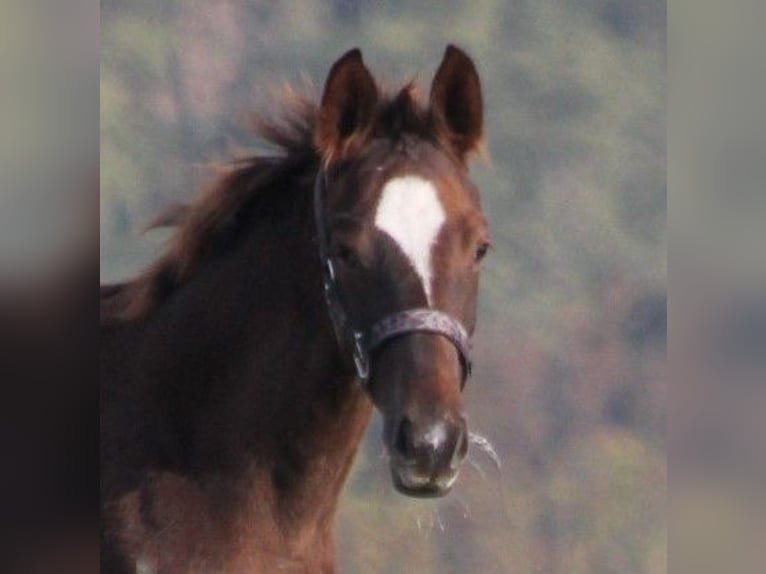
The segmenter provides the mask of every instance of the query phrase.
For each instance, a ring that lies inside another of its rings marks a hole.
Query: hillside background
[[[310,79],[318,93],[331,63],[349,47],[360,46],[374,75],[393,87],[415,78],[426,91],[447,42],[457,43],[473,56],[484,84],[490,164],[477,162],[473,169],[491,224],[495,247],[483,274],[475,375],[466,390],[467,413],[476,439],[454,492],[439,501],[413,501],[394,493],[383,458],[379,420],[373,423],[344,496],[336,534],[343,573],[425,573],[657,574],[666,572],[666,358],[665,2],[659,0],[503,1],[385,2],[369,0],[201,1],[101,1],[101,266],[103,282],[129,277],[159,253],[168,233],[157,231],[141,236],[138,231],[164,206],[191,198],[211,176],[205,165],[260,146],[246,131],[250,114],[279,110],[275,94],[285,82],[301,87]]]

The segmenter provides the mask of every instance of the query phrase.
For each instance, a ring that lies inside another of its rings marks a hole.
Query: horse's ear
[[[353,49],[346,53],[333,65],[326,81],[319,111],[315,135],[315,145],[326,163],[360,147],[369,136],[373,125],[378,98],[378,89],[372,76],[365,66],[359,49]]]
[[[465,160],[469,154],[480,147],[483,133],[483,107],[480,80],[476,69],[471,59],[459,48],[449,45],[446,49],[443,59],[432,82],[430,98],[430,113],[436,128],[452,147],[461,159]]]

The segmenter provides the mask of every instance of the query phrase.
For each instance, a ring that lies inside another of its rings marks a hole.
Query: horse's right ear
[[[342,56],[333,66],[326,81],[320,106],[314,138],[315,144],[324,162],[328,163],[361,147],[369,136],[374,123],[376,107],[378,100],[378,89],[372,76],[365,66],[359,49],[353,49]]]
[[[478,73],[473,62],[465,52],[453,45],[448,45],[442,61],[434,78],[431,89],[431,113],[436,128],[463,161],[473,152],[477,151],[481,145],[483,130],[483,108],[481,87]]]

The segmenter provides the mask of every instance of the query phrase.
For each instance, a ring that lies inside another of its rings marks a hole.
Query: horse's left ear
[[[452,147],[459,157],[464,161],[471,152],[477,151],[481,144],[483,132],[483,107],[480,80],[476,69],[470,57],[457,47],[449,44],[432,83],[430,98],[430,112],[436,128]]]
[[[353,49],[342,56],[333,66],[327,78],[319,110],[315,134],[315,144],[325,163],[351,152],[365,143],[373,125],[378,99],[378,89],[372,76],[365,66],[359,49]]]

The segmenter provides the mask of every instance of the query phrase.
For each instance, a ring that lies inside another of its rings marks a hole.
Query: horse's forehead
[[[447,217],[445,207],[436,184],[432,181],[417,175],[404,175],[389,179],[382,187],[375,213],[375,227],[393,240],[406,257],[419,278],[430,304],[432,299],[433,267],[433,250]]]

